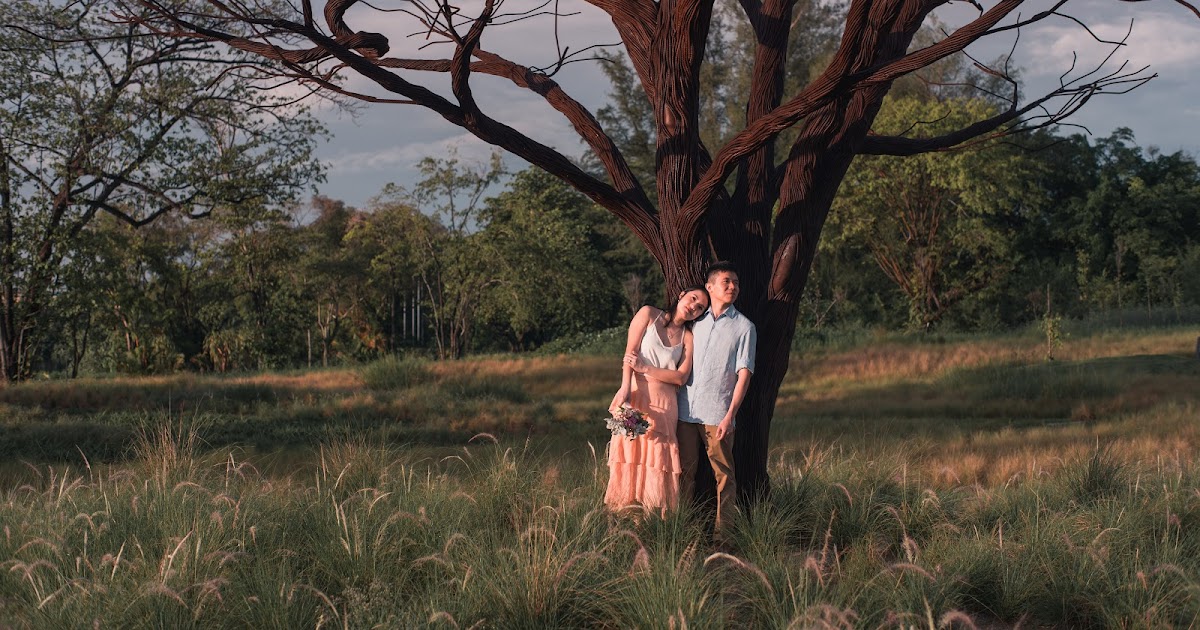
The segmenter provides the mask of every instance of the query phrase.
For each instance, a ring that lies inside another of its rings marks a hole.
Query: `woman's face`
[[[698,289],[694,289],[681,295],[680,299],[676,307],[676,315],[686,321],[693,321],[700,317],[707,309],[709,305],[709,298],[706,291]]]

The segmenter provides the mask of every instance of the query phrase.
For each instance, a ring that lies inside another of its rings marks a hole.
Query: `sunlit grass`
[[[34,382],[0,391],[0,627],[311,627],[1078,627],[1187,627],[1200,623],[1200,365],[1192,356],[1194,330],[1159,329],[1070,338],[1049,363],[1035,337],[908,341],[795,356],[771,434],[772,496],[734,526],[731,550],[711,547],[701,514],[687,510],[664,518],[615,516],[603,509],[605,441],[598,419],[620,376],[616,357],[497,357],[442,363],[413,361],[308,373]]]

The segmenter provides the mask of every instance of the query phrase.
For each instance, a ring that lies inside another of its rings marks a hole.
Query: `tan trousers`
[[[717,440],[715,436],[718,427],[679,421],[677,429],[677,437],[679,444],[681,469],[680,482],[680,504],[692,499],[700,449],[702,445],[707,455],[715,476],[717,495],[717,511],[714,538],[722,539],[722,528],[731,523],[736,509],[736,484],[733,465],[733,442],[731,434],[724,440]]]

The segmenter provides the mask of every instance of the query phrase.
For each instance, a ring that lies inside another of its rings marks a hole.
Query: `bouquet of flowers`
[[[649,427],[649,422],[644,418],[643,414],[626,403],[612,413],[611,417],[606,419],[606,425],[613,435],[622,435],[631,441],[638,436],[646,433]]]

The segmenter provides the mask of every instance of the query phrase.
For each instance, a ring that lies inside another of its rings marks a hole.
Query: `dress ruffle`
[[[634,507],[662,513],[676,509],[678,503],[680,474],[681,470],[676,433],[678,414],[675,386],[648,379],[638,373],[631,384],[630,404],[644,414],[651,426],[647,433],[632,440],[615,435],[608,445],[608,460],[610,475],[604,501],[611,509],[620,510]]]

